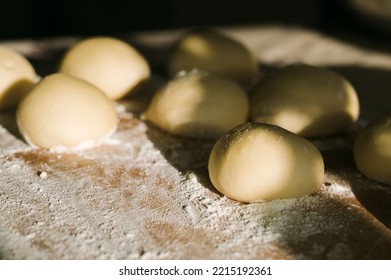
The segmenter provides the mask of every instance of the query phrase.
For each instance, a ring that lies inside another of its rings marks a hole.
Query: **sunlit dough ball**
[[[71,48],[65,55],[60,66],[60,72],[82,79],[89,82],[105,92],[110,99],[116,100],[128,94],[144,81],[148,79],[150,75],[150,69],[148,63],[142,55],[132,47],[126,43],[117,39],[108,37],[98,37],[83,40]]]
[[[350,82],[338,74],[332,71],[312,66],[302,65],[293,65],[277,70],[263,80],[256,86],[251,95],[251,121],[273,124],[280,126],[304,137],[316,137],[327,136],[341,132],[358,119],[359,113],[359,103],[358,98],[354,89]]]
[[[20,132],[28,143],[35,147],[50,148],[79,148],[88,147],[96,144],[110,136],[115,131],[118,121],[116,113],[112,102],[105,94],[95,87],[90,84],[79,79],[62,74],[53,74],[40,81],[25,98],[21,101],[17,111],[17,121]]]
[[[354,147],[354,153],[356,165],[362,174],[376,181],[391,185],[391,115],[387,115],[378,118],[370,122],[358,133]]]
[[[179,75],[157,91],[144,115],[144,119],[148,120],[170,133],[181,136],[209,138],[217,137],[236,126],[247,121],[249,110],[249,106],[247,94],[238,84],[231,80],[222,78],[199,71],[191,71],[190,73]]]
[[[324,172],[324,166],[323,159],[319,151],[312,143],[305,139],[277,126],[255,123],[246,123],[235,128],[219,139],[213,148],[210,156],[208,166],[210,179],[217,190],[226,196],[237,201],[250,202],[261,200],[281,199],[299,197],[312,193],[319,188],[323,180]]]
[[[37,76],[34,69],[28,60],[23,56],[17,52],[7,47],[0,46],[0,109],[4,109],[16,107],[22,97],[33,85],[37,79]]]
[[[239,42],[217,31],[208,29],[198,29],[185,35],[174,47],[168,62],[168,70],[170,75],[173,76],[178,72],[183,70],[188,71],[194,68],[200,69],[233,79],[246,88],[255,81],[258,71],[258,65],[256,60],[252,53],[243,45]]]

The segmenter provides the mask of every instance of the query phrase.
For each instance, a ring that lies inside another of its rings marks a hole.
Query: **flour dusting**
[[[97,145],[91,145],[80,150],[51,151],[30,147],[22,138],[17,128],[13,112],[0,112],[0,121],[0,258],[9,259],[390,259],[391,237],[389,215],[390,188],[361,176],[355,167],[352,155],[352,141],[356,127],[341,136],[311,140],[320,150],[325,161],[325,177],[322,186],[314,193],[300,198],[265,201],[247,204],[234,201],[218,193],[210,182],[207,169],[208,158],[214,142],[210,140],[185,139],[172,136],[137,118],[147,104],[146,99],[134,100],[130,97],[115,108],[120,120],[118,131]],[[390,79],[384,69],[389,68],[390,54],[356,48],[320,34],[300,28],[278,26],[233,29],[231,33],[250,47],[265,66],[271,68],[292,62],[337,66],[358,83],[357,92],[369,102],[361,111],[369,116],[387,108],[385,89]],[[55,41],[29,42],[23,42],[23,49],[32,54],[38,49],[43,59],[47,45]],[[149,35],[154,42],[158,39],[177,38],[166,33]],[[381,105],[371,101],[366,95],[382,100]],[[156,58],[163,53],[156,50]],[[69,46],[72,40],[60,46]],[[358,69],[355,65],[367,66]],[[363,118],[356,125],[362,125]],[[153,91],[148,91],[149,98]]]

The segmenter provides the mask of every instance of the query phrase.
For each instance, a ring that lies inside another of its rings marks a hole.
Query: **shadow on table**
[[[199,139],[179,137],[171,135],[152,124],[148,123],[147,137],[153,142],[154,146],[158,149],[171,165],[184,174],[190,172],[197,176],[197,179],[205,186],[214,193],[218,193],[211,184],[209,180],[208,169],[208,159],[213,146],[216,140],[214,139]]]
[[[16,114],[15,110],[5,110],[7,111],[0,112],[0,125],[16,138],[22,141],[24,141],[22,136],[18,128],[16,118]]]

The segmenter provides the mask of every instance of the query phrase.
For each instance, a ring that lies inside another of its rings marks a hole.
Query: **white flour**
[[[314,141],[326,158],[326,171],[324,183],[316,193],[302,198],[242,204],[223,197],[215,191],[209,180],[207,170],[207,158],[213,143],[172,137],[132,117],[124,108],[117,108],[121,121],[118,131],[102,145],[81,151],[58,153],[29,148],[19,136],[12,113],[0,113],[0,258],[11,259],[314,259],[390,258],[390,231],[375,208],[366,208],[364,194],[379,193],[375,199],[391,197],[390,189],[359,176],[350,157],[349,136]],[[360,83],[359,93],[380,96],[389,80],[381,69],[389,69],[391,57],[387,54],[365,50],[304,29],[276,26],[267,26],[233,30],[232,34],[249,46],[266,67],[304,62],[317,65],[339,66]],[[44,56],[43,43],[25,42],[18,47]],[[165,33],[149,36],[156,39],[168,39]],[[132,103],[137,109],[145,104]],[[368,68],[379,68],[374,73]]]
[[[1,181],[5,183],[0,190],[0,198],[6,202],[1,204],[0,235],[4,237],[1,250],[5,258],[136,258],[158,259],[163,258],[303,258],[313,255],[324,256],[327,247],[320,241],[308,241],[310,237],[327,234],[338,234],[340,221],[331,215],[330,202],[355,198],[349,187],[333,182],[322,186],[318,192],[310,196],[295,199],[268,201],[250,204],[237,203],[215,192],[207,176],[206,163],[208,152],[213,143],[175,138],[159,131],[123,112],[119,129],[110,140],[101,146],[72,153],[57,153],[31,149],[20,144],[1,157]],[[302,252],[290,251],[285,248],[299,246],[304,243],[307,249]],[[0,137],[4,138],[11,137],[6,130],[2,130]],[[342,203],[337,202],[338,207],[347,208]]]

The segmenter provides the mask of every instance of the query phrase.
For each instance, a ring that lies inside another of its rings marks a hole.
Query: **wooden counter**
[[[110,141],[98,147],[78,152],[56,153],[45,150],[31,148],[21,139],[16,126],[13,112],[0,113],[0,258],[7,259],[387,259],[391,258],[391,187],[367,179],[356,170],[352,154],[352,143],[355,130],[368,120],[391,109],[391,52],[348,42],[306,29],[273,25],[224,30],[247,45],[256,55],[260,62],[261,75],[274,68],[291,63],[302,62],[331,68],[348,78],[356,88],[361,102],[362,114],[359,122],[347,133],[336,137],[312,140],[320,149],[325,160],[326,174],[321,190],[309,196],[296,199],[268,201],[250,204],[242,204],[226,198],[215,191],[208,178],[207,160],[214,142],[209,140],[182,139],[170,135],[140,120],[139,115],[146,105],[155,88],[165,80],[162,74],[168,48],[181,32],[162,32],[128,35],[125,39],[139,48],[149,60],[155,72],[152,82],[136,95],[130,97],[117,106],[121,120],[119,128]],[[62,38],[36,41],[2,42],[23,52],[32,62],[41,76],[54,72],[62,53],[77,38]]]

